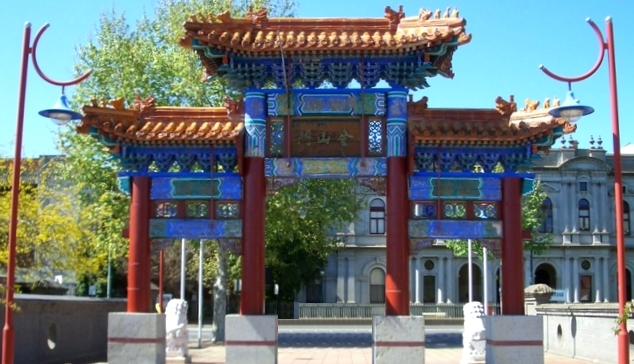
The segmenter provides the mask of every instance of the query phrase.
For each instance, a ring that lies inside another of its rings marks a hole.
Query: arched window
[[[370,303],[385,303],[385,274],[383,270],[379,268],[374,268],[370,274]]]
[[[543,218],[541,226],[539,232],[542,233],[553,233],[553,208],[551,199],[547,197],[542,204],[542,214]]]
[[[580,199],[578,203],[579,223],[579,231],[590,231],[590,205],[587,199]]]
[[[624,231],[624,235],[630,235],[630,208],[628,203],[629,202],[623,201],[623,217]]]
[[[370,234],[385,234],[385,203],[380,199],[375,199],[371,201],[370,208]]]

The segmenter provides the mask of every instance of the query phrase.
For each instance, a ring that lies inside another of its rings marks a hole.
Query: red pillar
[[[149,227],[150,197],[149,195],[150,177],[132,177],[132,200],[130,209],[128,271],[128,277],[127,312],[148,312],[150,299],[150,258]]]
[[[409,210],[408,206],[407,163],[407,157],[387,157],[387,195],[386,248],[386,316],[393,316],[409,315],[409,250],[408,227]]]
[[[242,266],[242,287],[240,305],[240,315],[263,315],[265,298],[265,259],[264,252],[266,187],[264,171],[264,157],[246,157],[244,161],[244,193],[242,217],[243,221]]]
[[[501,265],[502,282],[501,286],[502,312],[503,315],[524,315],[524,269],[523,246],[522,217],[521,195],[522,193],[522,178],[513,177],[511,178],[504,178],[502,182],[503,202],[502,212],[503,216],[502,267]]]

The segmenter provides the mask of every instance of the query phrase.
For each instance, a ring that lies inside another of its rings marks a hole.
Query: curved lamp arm
[[[603,36],[601,32],[595,23],[589,18],[585,19],[592,28],[597,36],[599,44],[599,53],[598,58],[594,66],[586,73],[582,75],[575,77],[566,77],[555,74],[547,69],[543,64],[538,67],[547,75],[554,79],[561,81],[570,83],[579,81],[584,80],[593,75],[597,71],[600,66],[602,62],[604,57],[605,51],[607,47],[604,41]]]
[[[92,70],[87,71],[87,72],[75,79],[70,80],[66,81],[57,81],[50,78],[45,75],[40,68],[37,61],[36,51],[39,40],[42,35],[49,26],[47,22],[37,33],[32,46],[32,52],[31,50],[33,65],[39,76],[46,81],[51,84],[64,87],[80,83],[84,80],[89,77],[92,72]]]

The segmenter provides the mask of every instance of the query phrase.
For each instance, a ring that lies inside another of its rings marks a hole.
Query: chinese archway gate
[[[409,93],[429,86],[426,79],[436,76],[452,78],[452,58],[458,47],[472,40],[457,12],[422,11],[413,18],[387,7],[384,17],[373,19],[334,19],[268,18],[266,10],[248,13],[245,18],[234,18],[229,14],[192,17],[184,24],[185,32],[179,43],[197,53],[208,77],[220,77],[243,96],[216,108],[155,106],[152,97],[133,99],[127,107],[121,100],[87,105],[78,132],[93,134],[121,160],[120,185],[131,193],[128,312],[147,312],[150,292],[149,266],[151,241],[175,238],[216,239],[242,253],[242,291],[240,309],[242,315],[262,315],[264,298],[264,227],[266,194],[302,178],[355,178],[359,183],[387,193],[387,249],[386,312],[388,316],[409,315],[408,260],[410,249],[425,247],[435,238],[475,239],[502,252],[502,298],[504,314],[523,314],[523,265],[521,215],[522,170],[540,150],[547,150],[560,135],[573,129],[562,120],[552,117],[530,100],[518,111],[514,101],[497,97],[494,109],[428,109],[426,97],[414,102]],[[385,88],[375,88],[381,80]],[[493,173],[501,165],[503,172]]]

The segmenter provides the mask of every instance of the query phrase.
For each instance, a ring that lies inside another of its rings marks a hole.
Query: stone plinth
[[[548,303],[554,293],[554,290],[546,284],[536,284],[527,287],[524,289],[525,313],[527,315],[536,315],[536,306],[542,304]]]
[[[408,316],[373,316],[373,364],[392,364],[396,363],[401,364],[423,364],[425,355],[425,330],[424,317]]]
[[[165,350],[165,337],[166,333],[165,326],[165,316],[161,314],[143,313],[129,313],[118,312],[109,314],[108,323],[108,364],[115,364],[133,363],[142,364],[164,364],[166,359]]]
[[[541,317],[535,316],[487,316],[485,322],[487,338],[486,351],[486,364],[506,364],[511,363],[534,364],[544,364],[543,331],[543,321]]]
[[[225,321],[225,350],[226,364],[241,364],[246,363],[273,364],[277,364],[277,353],[278,323],[276,315],[247,316],[248,315],[227,315]]]

